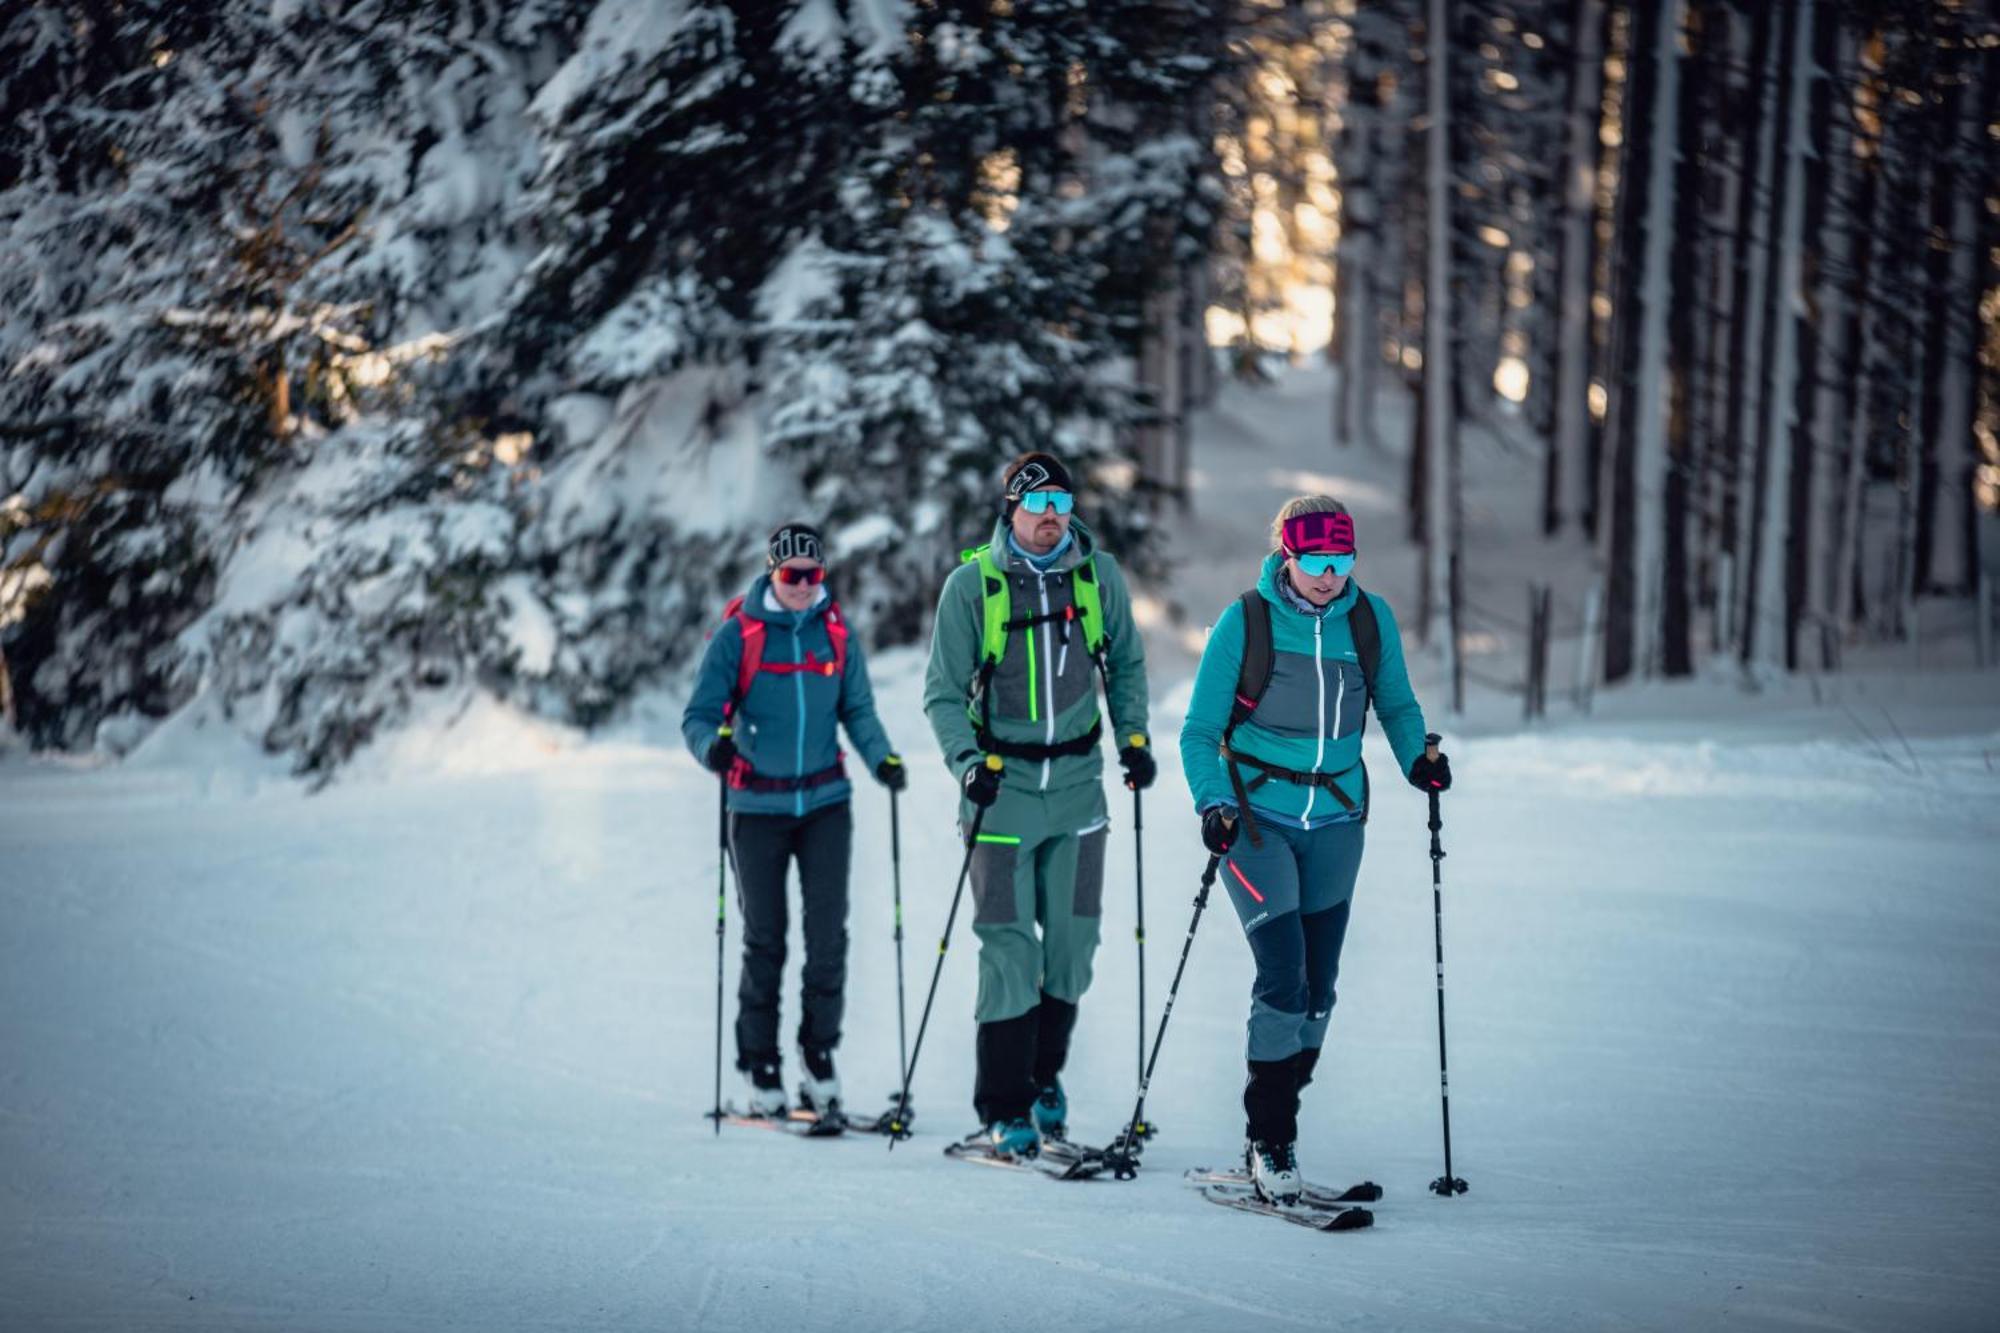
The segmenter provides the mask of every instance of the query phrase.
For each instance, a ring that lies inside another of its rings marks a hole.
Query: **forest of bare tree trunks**
[[[1589,542],[1603,574],[1603,677],[1688,675],[1710,655],[1786,669],[1837,669],[1845,645],[1909,636],[1917,598],[1979,594],[2000,485],[2000,25],[1986,6],[1954,0],[1563,0],[1552,2],[1329,4],[1324,83],[1308,93],[1328,124],[1340,207],[1332,355],[1344,371],[1332,433],[1339,444],[1365,443],[1382,384],[1399,381],[1420,397],[1407,498],[1411,533],[1429,541],[1430,624],[1444,615],[1458,524],[1457,455],[1462,427],[1503,417],[1543,446],[1540,528],[1551,543]]]

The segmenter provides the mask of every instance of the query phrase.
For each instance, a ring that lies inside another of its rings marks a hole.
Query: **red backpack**
[[[832,649],[832,659],[822,662],[808,649],[805,661],[796,663],[765,663],[764,658],[767,624],[743,611],[744,596],[738,595],[725,606],[723,621],[737,621],[742,644],[736,687],[724,710],[725,718],[731,716],[747,695],[759,672],[788,675],[803,672],[837,678],[844,673],[849,633],[837,602],[830,600],[825,613],[825,623]]]

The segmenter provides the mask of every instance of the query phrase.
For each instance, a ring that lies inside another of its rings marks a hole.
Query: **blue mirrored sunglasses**
[[[1356,553],[1333,553],[1317,552],[1293,556],[1300,571],[1309,577],[1320,577],[1330,571],[1337,576],[1345,577],[1349,574],[1356,560]]]
[[[1029,513],[1038,515],[1046,512],[1052,507],[1057,515],[1067,515],[1071,513],[1074,503],[1074,496],[1071,492],[1058,490],[1039,490],[1025,493],[1021,497],[1021,504]]]

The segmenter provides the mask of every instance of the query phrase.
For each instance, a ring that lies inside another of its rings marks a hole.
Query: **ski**
[[[834,1116],[822,1117],[801,1108],[793,1108],[781,1116],[766,1115],[745,1110],[726,1103],[719,1118],[723,1124],[741,1127],[762,1129],[791,1134],[796,1137],[828,1138],[841,1136],[849,1126],[846,1116],[836,1112]],[[715,1112],[708,1112],[708,1117],[714,1118]]]
[[[1338,1206],[1322,1207],[1302,1202],[1295,1205],[1284,1205],[1267,1202],[1251,1189],[1218,1184],[1205,1184],[1200,1187],[1203,1198],[1211,1202],[1241,1211],[1271,1216],[1289,1223],[1324,1232],[1348,1231],[1372,1227],[1375,1215],[1367,1208],[1356,1206]]]
[[[1121,1179],[1129,1179],[1127,1160],[1106,1149],[1087,1147],[1064,1140],[1047,1140],[1038,1155],[1023,1157],[995,1152],[985,1141],[983,1131],[976,1131],[965,1139],[946,1146],[943,1151],[948,1157],[981,1165],[1008,1169],[1034,1171],[1058,1180],[1082,1180],[1094,1178],[1108,1170]]]
[[[1317,1207],[1338,1207],[1378,1201],[1383,1197],[1382,1187],[1370,1181],[1363,1181],[1340,1190],[1312,1183],[1304,1184],[1301,1200]],[[1212,1184],[1251,1188],[1250,1178],[1240,1169],[1220,1169],[1197,1167],[1188,1170],[1183,1177],[1189,1182],[1198,1185]]]
[[[850,1131],[885,1135],[906,1139],[912,1136],[915,1111],[913,1106],[899,1116],[899,1108],[896,1104],[897,1094],[892,1093],[890,1106],[877,1116],[870,1118],[848,1116],[847,1127]]]

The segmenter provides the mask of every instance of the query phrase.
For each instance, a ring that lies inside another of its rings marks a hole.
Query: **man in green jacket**
[[[971,861],[975,932],[980,941],[975,1105],[993,1151],[1021,1157],[1038,1153],[1043,1136],[1064,1137],[1068,1109],[1059,1078],[1099,940],[1107,815],[1099,743],[1105,727],[1096,696],[1101,676],[1126,786],[1143,790],[1157,774],[1148,739],[1144,651],[1121,570],[1073,514],[1074,494],[1069,473],[1056,457],[1035,451],[1014,459],[1003,472],[1002,513],[988,545],[969,553],[945,583],[935,618],[924,705],[946,761],[962,784],[961,829],[971,828],[975,807],[985,810]]]

